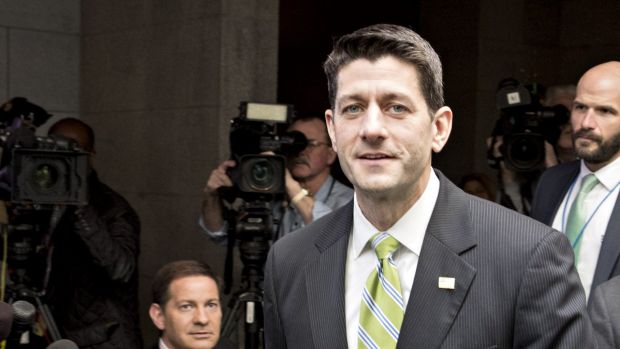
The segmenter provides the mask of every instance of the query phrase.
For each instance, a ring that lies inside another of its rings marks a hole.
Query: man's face
[[[162,332],[162,339],[170,349],[209,349],[215,347],[220,337],[220,333],[222,313],[217,285],[211,277],[201,276],[190,276],[177,279],[172,282],[169,288],[170,297],[162,310],[157,304],[151,304],[150,315],[154,323]]]
[[[298,131],[304,134],[310,144],[297,156],[289,160],[288,168],[294,178],[298,180],[307,180],[325,172],[329,172],[331,164],[334,162],[336,155],[330,146],[328,136],[323,123],[319,120],[313,119],[307,120],[298,120],[289,127],[288,131]]]
[[[449,108],[443,106],[432,117],[422,94],[417,71],[414,66],[391,56],[386,56],[373,62],[363,59],[355,60],[341,68],[338,75],[338,86],[334,110],[326,110],[329,132],[334,148],[337,152],[344,172],[355,187],[357,193],[380,197],[396,198],[402,196],[406,199],[416,199],[425,188],[430,171],[432,151],[440,151],[447,140],[450,131],[452,114]]]
[[[612,70],[594,68],[583,76],[577,87],[577,95],[573,104],[571,116],[571,122],[573,130],[573,139],[575,151],[579,157],[583,159],[591,170],[595,171],[617,158],[620,154],[620,69]]]

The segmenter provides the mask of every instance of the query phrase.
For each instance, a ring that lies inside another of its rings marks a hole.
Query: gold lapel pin
[[[443,289],[455,290],[455,278],[449,277],[439,277],[438,282],[438,288]]]

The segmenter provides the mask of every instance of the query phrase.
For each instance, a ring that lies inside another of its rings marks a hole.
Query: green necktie
[[[584,205],[585,199],[590,191],[598,184],[598,180],[594,174],[588,174],[582,179],[581,188],[571,207],[566,226],[566,234],[573,247],[575,255],[575,263],[576,265],[579,257],[580,245],[582,238],[580,235],[586,222],[586,211]]]
[[[401,245],[398,241],[387,233],[377,233],[371,239],[371,244],[378,258],[377,265],[368,278],[362,297],[360,308],[360,320],[358,330],[358,348],[381,349],[395,349],[404,315],[404,306],[397,268],[392,258],[393,253]]]

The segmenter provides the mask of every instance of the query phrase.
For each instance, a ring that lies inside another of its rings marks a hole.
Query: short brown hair
[[[333,49],[324,63],[324,69],[328,82],[329,100],[333,110],[335,106],[335,100],[337,92],[337,76],[340,69],[345,65],[357,59],[366,59],[372,62],[386,56],[393,56],[415,66],[419,76],[422,94],[432,114],[444,105],[442,69],[439,57],[429,43],[414,31],[405,27],[389,24],[378,24],[360,29],[350,34],[344,35],[334,43]]]
[[[205,276],[214,280],[218,288],[218,293],[220,293],[220,283],[218,278],[209,265],[203,262],[192,260],[181,260],[168,263],[159,269],[155,275],[152,285],[152,292],[153,302],[163,307],[170,298],[169,289],[172,282],[177,279],[190,276]]]

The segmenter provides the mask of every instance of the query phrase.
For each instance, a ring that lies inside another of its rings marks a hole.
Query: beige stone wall
[[[102,178],[126,197],[138,212],[142,225],[140,269],[142,322],[146,344],[153,342],[156,336],[146,311],[150,301],[150,282],[155,271],[166,262],[178,259],[199,259],[207,261],[219,272],[223,271],[225,249],[213,244],[202,234],[197,225],[203,187],[212,168],[228,157],[228,134],[229,120],[237,115],[237,106],[241,100],[276,102],[278,23],[278,2],[237,0],[138,1],[112,0],[108,1],[83,1],[82,6],[82,25],[81,108],[83,118],[93,126],[97,133],[97,151],[96,164]]]
[[[0,0],[0,103],[14,96],[26,97],[30,101],[43,107],[55,116],[40,128],[39,132],[44,135],[49,124],[60,118],[70,116],[78,116],[79,106],[79,73],[80,57],[79,53],[80,37],[80,0],[59,0],[52,3],[44,0],[21,1],[13,0]]]

